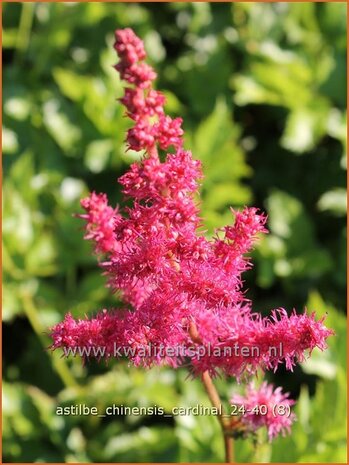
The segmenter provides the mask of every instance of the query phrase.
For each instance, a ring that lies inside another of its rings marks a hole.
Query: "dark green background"
[[[82,365],[80,360],[65,360],[46,350],[50,342],[47,328],[60,321],[69,309],[77,318],[115,304],[105,287],[89,245],[82,240],[81,222],[71,215],[80,210],[79,199],[93,189],[107,192],[112,204],[122,201],[116,180],[138,154],[125,152],[124,139],[128,123],[117,100],[122,94],[122,85],[112,66],[117,60],[112,46],[114,29],[131,26],[145,41],[150,62],[160,74],[156,86],[167,94],[169,114],[184,117],[185,146],[203,161],[205,177],[202,188],[202,209],[208,231],[232,221],[228,206],[256,205],[268,213],[270,234],[260,242],[253,256],[255,267],[245,275],[248,296],[254,300],[254,310],[266,313],[276,307],[316,310],[319,317],[328,312],[327,325],[337,330],[326,353],[315,350],[311,359],[290,374],[283,371],[267,376],[299,398],[292,435],[273,444],[254,447],[250,441],[238,441],[236,448],[238,461],[345,462],[346,345],[345,302],[346,127],[346,5],[342,3],[265,3],[87,4],[5,3],[3,11],[3,97],[4,206],[3,235],[4,293],[4,401],[4,461],[120,462],[125,461],[219,461],[224,457],[218,422],[212,417],[179,417],[175,420],[152,417],[99,418],[91,417],[57,417],[56,406],[83,403],[103,409],[113,403],[134,406],[161,405],[168,411],[175,405],[208,404],[199,381],[186,379],[186,371],[155,368],[147,372],[119,363]],[[225,401],[237,387],[232,380],[218,380],[218,387]]]

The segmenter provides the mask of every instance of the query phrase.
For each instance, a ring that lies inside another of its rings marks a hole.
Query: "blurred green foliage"
[[[115,304],[83,239],[80,222],[71,215],[79,210],[79,199],[91,189],[107,192],[112,203],[122,201],[116,179],[138,155],[125,151],[124,138],[128,123],[117,100],[122,94],[122,86],[112,66],[116,59],[112,46],[114,28],[131,27],[145,40],[149,58],[159,73],[158,87],[166,92],[168,113],[184,117],[186,145],[204,164],[205,177],[202,188],[202,210],[208,232],[231,221],[230,206],[256,205],[268,212],[270,234],[262,240],[253,255],[255,268],[246,274],[246,286],[257,311],[266,312],[276,307],[316,310],[320,317],[328,311],[327,324],[337,331],[326,353],[314,352],[311,359],[292,374],[282,371],[269,377],[299,397],[293,434],[270,445],[257,445],[239,440],[236,445],[238,461],[275,462],[345,462],[346,348],[345,298],[346,132],[346,8],[344,3],[152,3],[148,4],[104,3],[5,3],[3,13],[3,128],[4,206],[3,235],[4,401],[4,462],[95,462],[218,461],[224,459],[218,423],[213,417],[132,417],[113,418],[56,416],[56,406],[83,403],[103,409],[112,403],[134,406],[161,405],[168,411],[175,405],[208,404],[199,380],[187,380],[185,371],[155,368],[149,371],[127,367],[125,363],[81,365],[80,360],[65,360],[48,352],[47,328],[62,319],[69,309],[78,317]],[[233,380],[218,380],[218,388],[227,401],[234,387]]]

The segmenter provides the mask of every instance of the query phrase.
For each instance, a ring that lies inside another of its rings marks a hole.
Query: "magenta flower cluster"
[[[281,363],[290,369],[316,347],[324,350],[326,339],[332,332],[323,325],[323,319],[317,320],[314,315],[292,313],[290,317],[284,309],[274,310],[269,318],[252,311],[252,305],[243,292],[241,274],[252,266],[247,254],[260,233],[265,233],[266,216],[255,208],[245,208],[241,211],[232,211],[233,223],[219,230],[211,240],[205,236],[199,214],[198,193],[202,173],[200,161],[193,159],[190,151],[183,150],[182,118],[171,119],[164,111],[165,96],[151,87],[157,73],[144,62],[146,55],[142,41],[129,29],[116,31],[115,47],[120,60],[115,67],[123,80],[129,83],[121,100],[134,126],[128,131],[126,140],[129,148],[142,152],[142,161],[131,165],[130,170],[119,179],[126,199],[133,203],[121,211],[116,207],[109,206],[106,195],[93,193],[80,202],[86,213],[80,215],[86,222],[85,238],[93,242],[95,252],[111,289],[120,292],[125,303],[125,310],[104,310],[94,318],[75,320],[70,314],[52,329],[53,347],[104,346],[106,356],[112,357],[114,345],[136,349],[149,345],[171,347],[179,345],[189,350],[178,357],[161,357],[157,354],[142,356],[136,350],[129,360],[137,365],[167,364],[176,367],[189,363],[195,375],[208,370],[212,376],[219,372],[239,378],[256,372],[258,368],[276,370]],[[223,356],[223,348],[244,347],[258,347],[248,355]],[[192,351],[193,344],[212,349],[200,357]],[[283,350],[278,355],[270,351],[270,347],[279,347],[281,342]]]
[[[154,148],[157,143],[161,149],[166,150],[172,145],[177,149],[181,148],[183,143],[182,139],[183,131],[181,128],[182,120],[181,118],[172,119],[164,113],[163,107],[165,99],[162,93],[152,89],[152,82],[156,77],[155,71],[147,64],[142,61],[146,58],[143,42],[135,35],[131,29],[125,29],[116,31],[116,39],[114,47],[120,57],[120,61],[115,67],[120,74],[121,78],[130,84],[134,84],[134,88],[126,88],[124,96],[121,101],[127,109],[127,114],[135,123],[134,127],[129,130],[127,134],[127,141],[131,149],[138,151],[146,148],[150,153]],[[151,122],[155,116],[156,122]]]
[[[251,382],[247,387],[245,396],[236,394],[231,398],[230,403],[242,409],[241,421],[248,431],[256,432],[259,429],[264,426],[267,428],[269,441],[271,441],[280,434],[284,436],[289,433],[292,423],[295,419],[295,414],[290,410],[295,402],[289,398],[289,393],[283,393],[279,386],[275,390],[273,386],[264,382],[259,388],[255,388]]]

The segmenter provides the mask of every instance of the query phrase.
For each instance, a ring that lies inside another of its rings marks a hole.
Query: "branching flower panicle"
[[[255,373],[259,369],[276,369],[282,364],[291,370],[297,361],[301,361],[316,347],[322,350],[326,348],[326,338],[333,332],[324,326],[323,319],[316,320],[315,314],[289,314],[283,309],[273,311],[268,318],[252,311],[252,304],[243,293],[241,274],[252,266],[246,254],[250,252],[259,235],[266,232],[266,216],[255,208],[245,208],[239,212],[232,211],[233,224],[225,227],[210,240],[204,235],[196,199],[202,177],[201,162],[193,158],[191,152],[183,148],[182,119],[169,117],[164,111],[165,96],[153,88],[156,72],[145,62],[146,54],[142,41],[129,29],[115,31],[115,49],[119,57],[116,69],[127,84],[124,95],[120,100],[133,124],[126,137],[128,147],[143,154],[142,162],[132,164],[128,172],[119,178],[125,199],[131,199],[132,206],[123,210],[108,205],[106,195],[93,192],[80,203],[86,213],[80,215],[85,221],[85,239],[91,240],[110,288],[121,292],[126,305],[123,311],[113,309],[102,313],[91,319],[75,320],[69,313],[63,321],[51,329],[52,348],[102,345],[106,348],[105,357],[112,357],[115,345],[137,349],[128,359],[136,365],[168,364],[175,367],[190,363],[194,375],[221,373],[239,378]],[[258,401],[260,397],[269,402],[286,399],[278,389],[274,392],[266,384],[258,392],[249,388],[247,399],[234,399],[246,402]],[[181,345],[185,352],[171,357],[153,353],[140,356],[139,349],[150,344],[169,348]],[[289,428],[291,421],[273,421],[268,417],[263,420],[272,438]],[[224,351],[229,348],[233,351],[238,346],[259,349],[246,356],[235,352],[228,357]],[[262,420],[246,416],[245,421],[254,429]],[[193,341],[189,329],[194,324],[200,339]],[[158,149],[165,151],[171,149],[162,163],[158,155]],[[194,344],[207,349],[199,355],[192,349]],[[283,349],[278,353],[271,352],[269,347],[279,347],[281,343]]]

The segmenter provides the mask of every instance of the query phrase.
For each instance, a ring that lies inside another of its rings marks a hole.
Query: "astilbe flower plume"
[[[174,357],[159,357],[158,353],[140,357],[137,350],[129,356],[131,363],[147,366],[163,363],[179,366],[189,361],[195,375],[207,370],[212,376],[219,372],[239,378],[256,372],[258,368],[276,370],[281,363],[290,369],[316,347],[324,350],[326,338],[332,333],[314,315],[292,313],[290,317],[284,309],[274,310],[268,318],[252,311],[252,305],[243,292],[241,274],[252,266],[246,253],[251,250],[259,234],[266,233],[266,216],[255,208],[245,208],[241,211],[232,211],[233,223],[217,232],[211,240],[205,237],[197,203],[199,184],[202,177],[201,162],[192,158],[192,153],[183,148],[182,119],[169,117],[164,110],[165,96],[152,87],[156,74],[150,66],[144,63],[146,55],[142,41],[129,29],[115,31],[115,49],[119,57],[116,69],[127,84],[124,95],[120,100],[134,124],[127,132],[126,141],[129,148],[141,152],[143,157],[139,163],[133,163],[128,172],[119,178],[125,198],[132,201],[132,206],[121,210],[108,204],[106,195],[93,192],[80,202],[86,213],[79,216],[86,221],[86,239],[91,240],[110,288],[121,293],[125,304],[125,310],[106,310],[92,319],[75,320],[69,313],[63,321],[52,328],[52,348],[103,345],[106,349],[105,356],[112,356],[114,346],[140,348],[150,344],[171,347],[180,345],[187,349],[182,356]],[[212,350],[199,357],[188,350],[195,344],[215,349],[237,345],[259,348],[259,353],[247,357],[241,355],[223,356]],[[283,354],[270,354],[270,346],[278,346],[282,342]],[[164,162],[159,159],[158,150],[167,151],[171,147],[171,152],[164,155]],[[195,327],[198,337],[193,339],[191,327]]]

